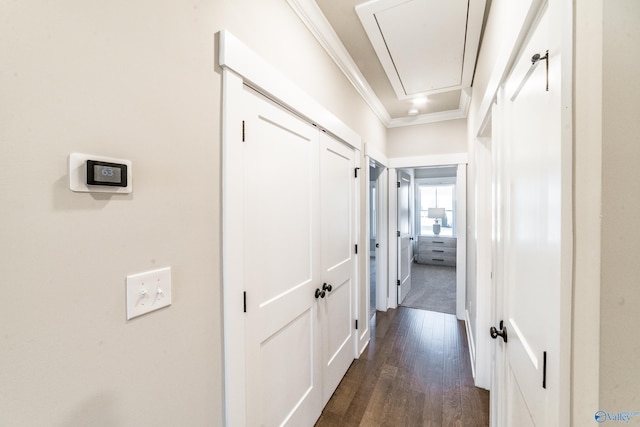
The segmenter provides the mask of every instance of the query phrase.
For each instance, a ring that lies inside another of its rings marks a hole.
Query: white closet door
[[[319,253],[319,192],[318,130],[248,89],[245,93],[245,141],[243,145],[243,171],[237,177],[243,180],[243,193],[244,215],[244,285],[247,305],[246,320],[246,417],[248,426],[311,426],[321,414],[321,386],[319,358],[318,303],[314,292],[320,282]]]
[[[355,188],[356,182],[354,174],[355,162],[355,151],[323,132],[320,137],[321,147],[321,241],[322,245],[321,256],[322,281],[326,294],[320,301],[319,309],[320,313],[323,350],[323,406],[328,401],[355,357],[355,273],[356,265],[355,242]]]
[[[506,415],[506,426],[552,427],[561,425],[559,369],[561,365],[560,314],[562,279],[562,249],[563,235],[572,231],[562,227],[563,210],[562,205],[563,191],[562,164],[561,91],[559,38],[553,37],[552,14],[547,9],[518,60],[499,101],[503,112],[496,118],[503,131],[498,147],[501,161],[498,166],[503,177],[500,183],[501,204],[505,208],[500,232],[503,248],[502,271],[497,275],[504,294],[502,320],[507,333],[507,342],[498,337],[497,353],[499,360],[506,360],[502,366],[496,366],[496,384],[507,385],[498,403]],[[531,58],[534,53],[545,55],[547,48],[550,56],[548,75],[545,60],[533,69]]]

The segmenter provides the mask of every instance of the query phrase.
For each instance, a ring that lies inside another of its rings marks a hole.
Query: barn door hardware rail
[[[531,66],[526,74],[523,78],[520,84],[511,97],[512,103],[516,98],[530,77],[537,67],[540,62],[544,60],[546,67],[546,91],[549,91],[549,53],[548,49],[543,57],[538,53],[534,54],[531,59]]]

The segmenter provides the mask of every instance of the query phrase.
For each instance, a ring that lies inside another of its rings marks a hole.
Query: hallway
[[[360,358],[355,360],[325,408],[316,426],[444,426],[485,427],[489,425],[489,391],[474,387],[471,371],[464,323],[451,315],[403,307],[385,312],[377,312],[375,324],[373,324],[371,342]]]

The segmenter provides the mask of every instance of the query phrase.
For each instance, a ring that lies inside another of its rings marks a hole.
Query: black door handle
[[[324,292],[325,291],[330,292],[332,291],[332,286],[330,284],[324,283],[322,288]]]
[[[500,328],[499,332],[493,325],[490,329],[490,334],[493,339],[497,339],[498,335],[502,338],[505,343],[507,342],[507,330],[505,325],[504,327],[503,321],[500,321]]]
[[[379,248],[379,243],[376,243],[375,246],[377,248]]]
[[[315,291],[315,297],[316,299],[320,298],[324,298],[326,294],[325,291],[321,290],[318,287]]]

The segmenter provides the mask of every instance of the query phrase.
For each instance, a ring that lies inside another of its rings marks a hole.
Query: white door
[[[399,171],[398,176],[398,216],[399,246],[398,273],[399,277],[398,296],[398,304],[401,304],[404,299],[411,289],[411,263],[412,251],[411,244],[412,242],[410,212],[410,196],[411,176],[407,173],[403,171]]]
[[[515,65],[514,71],[499,94],[494,124],[499,127],[497,138],[499,146],[497,169],[499,176],[497,205],[501,206],[498,234],[499,238],[497,282],[504,296],[502,311],[496,321],[504,320],[508,342],[497,336],[497,362],[494,383],[505,388],[499,391],[498,411],[502,422],[497,425],[551,427],[559,425],[559,402],[560,334],[561,244],[564,234],[572,231],[562,227],[561,199],[563,192],[561,168],[562,150],[561,132],[560,61],[559,38],[550,37],[549,11],[546,11]],[[543,58],[548,48],[550,57],[548,79],[545,59],[539,62],[532,72],[532,56],[539,53]]]
[[[355,176],[354,150],[322,132],[320,136],[321,154],[321,245],[321,273],[324,295],[319,301],[319,316],[321,324],[323,355],[323,407],[330,398],[355,357],[355,283],[356,260],[355,247],[355,210],[354,197],[356,181]]]
[[[321,352],[318,327],[318,301],[315,297],[315,290],[320,284],[320,267],[317,261],[320,249],[318,193],[319,189],[318,130],[263,98],[246,89],[244,95],[246,137],[243,146],[243,171],[237,175],[243,182],[243,193],[244,215],[244,288],[246,292],[245,342],[246,364],[246,417],[248,426],[298,426],[313,425],[322,410],[320,369],[319,364]]]

